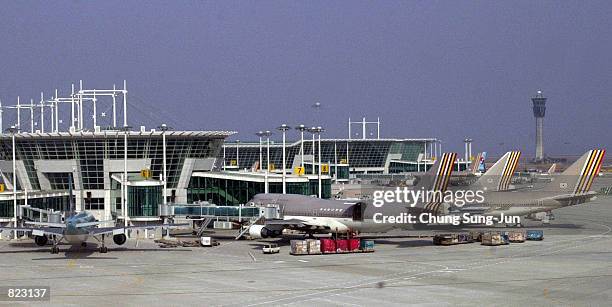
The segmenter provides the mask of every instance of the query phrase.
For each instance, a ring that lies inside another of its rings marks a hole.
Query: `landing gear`
[[[59,249],[57,245],[58,243],[57,237],[55,236],[53,236],[52,239],[52,243],[53,245],[51,249],[51,254],[57,254],[59,253]]]
[[[86,246],[87,248],[87,243],[86,242],[82,242],[81,245],[81,247],[85,248]]]
[[[99,249],[100,253],[107,253],[108,251],[107,247],[105,245],[105,234],[102,234],[101,237],[101,241],[100,239],[101,245]]]

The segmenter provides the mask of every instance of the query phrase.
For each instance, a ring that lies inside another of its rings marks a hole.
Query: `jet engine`
[[[118,245],[122,245],[126,242],[127,238],[125,234],[116,234],[118,235],[114,235],[113,238],[114,243]]]
[[[34,240],[36,244],[36,245],[41,246],[45,246],[47,244],[48,240],[48,238],[47,237],[43,235],[44,236],[36,236],[35,235]]]
[[[252,225],[249,229],[249,235],[253,238],[264,238],[273,237],[277,236],[281,234],[281,231],[272,230],[267,228],[263,225]]]

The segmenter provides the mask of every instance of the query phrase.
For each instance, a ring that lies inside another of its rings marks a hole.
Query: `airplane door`
[[[363,213],[365,208],[365,204],[361,203],[356,203],[358,204],[353,205],[352,210],[352,217],[353,221],[363,221]]]

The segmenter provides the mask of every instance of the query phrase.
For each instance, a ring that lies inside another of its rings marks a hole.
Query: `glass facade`
[[[23,161],[33,189],[40,190],[40,184],[34,164],[34,160],[77,160],[80,166],[83,189],[90,190],[104,190],[103,163],[104,159],[113,159],[120,160],[124,158],[124,137],[122,133],[110,133],[106,135],[97,135],[91,134],[86,137],[73,136],[21,137],[16,137],[16,153],[17,159]],[[206,158],[218,156],[220,151],[224,136],[182,136],[169,134],[166,138],[167,150],[167,163],[168,189],[176,188],[185,158]],[[162,171],[163,144],[161,134],[136,134],[132,133],[128,137],[128,159],[151,159],[151,169],[153,178],[159,178]],[[11,136],[0,139],[0,160],[12,161],[12,149]],[[63,173],[46,174],[54,186],[58,187],[67,185],[67,178],[57,178]]]
[[[235,206],[241,204],[246,204],[254,195],[265,192],[265,187],[263,182],[249,181],[245,179],[226,179],[207,177],[192,177],[187,190],[187,199],[189,204],[198,201],[206,201],[213,204],[223,206]],[[286,182],[286,189],[288,194],[314,195],[318,195],[318,179],[301,182]],[[331,179],[325,179],[322,181],[323,191],[323,198],[331,198]],[[269,182],[269,193],[282,193],[282,182]]]
[[[69,206],[69,196],[60,196],[58,197],[30,198],[28,200],[28,205],[34,208],[49,210],[52,209],[57,211],[68,210]],[[0,218],[9,218],[13,217],[13,200],[2,200],[0,203]],[[25,204],[24,199],[17,199],[17,205],[19,206]]]
[[[351,168],[359,167],[384,168],[389,154],[400,154],[403,161],[416,161],[419,154],[425,152],[425,141],[417,140],[398,140],[376,139],[369,139],[365,140],[321,140],[321,160],[325,163],[331,164],[338,163],[348,163]],[[238,162],[240,168],[251,168],[259,159],[259,143],[240,143]],[[291,168],[295,158],[298,165],[300,161],[300,140],[286,145],[287,168]],[[282,145],[278,143],[270,144],[270,163],[274,165],[276,169],[282,168]],[[225,143],[225,165],[232,165],[232,160],[236,161],[236,143]],[[304,155],[312,155],[312,140],[304,139]],[[263,169],[266,167],[266,149],[265,141],[262,148],[263,158]],[[318,160],[318,140],[315,144],[315,154]],[[220,152],[219,158],[223,158],[223,152]]]
[[[128,186],[128,215],[131,217],[143,217],[158,216],[158,207],[162,202],[162,186]]]

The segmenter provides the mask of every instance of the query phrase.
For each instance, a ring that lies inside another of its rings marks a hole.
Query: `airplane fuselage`
[[[95,222],[96,220],[94,216],[90,212],[84,211],[71,216],[66,219],[66,227],[64,230],[64,237],[68,243],[75,245],[80,244],[87,241],[91,228],[96,226],[82,227],[76,227],[77,224],[84,223]]]

